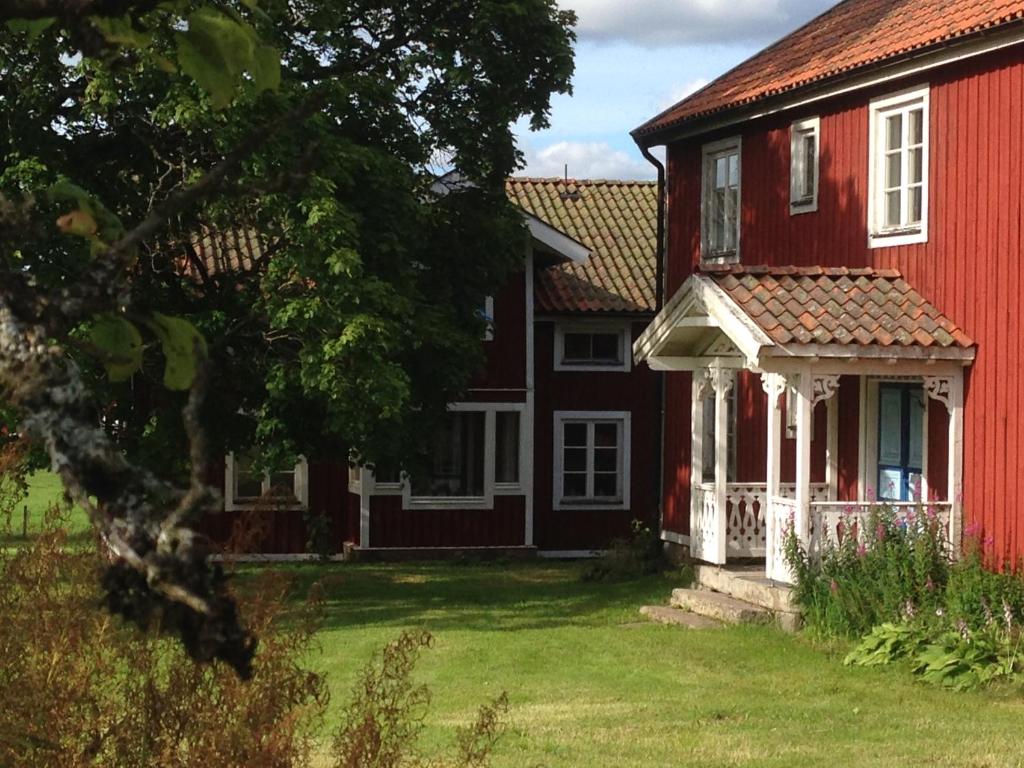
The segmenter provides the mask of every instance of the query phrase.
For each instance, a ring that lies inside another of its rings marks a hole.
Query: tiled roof
[[[584,262],[560,264],[538,271],[535,282],[536,309],[540,312],[650,312],[654,310],[657,187],[653,182],[511,178],[505,184],[509,198],[517,206],[583,244],[593,252]]]
[[[773,267],[736,265],[704,268],[702,273],[710,278],[777,344],[816,344],[869,345],[886,347],[969,348],[975,343],[956,325],[910,286],[896,270],[872,269]]]
[[[991,33],[995,28],[1021,22],[1024,17],[1024,0],[846,0],[736,67],[697,92],[640,126],[632,133],[638,138],[709,114],[748,104],[848,73],[977,34]]]
[[[246,274],[255,270],[263,256],[264,248],[254,230],[245,228],[232,228],[218,231],[208,230],[205,234],[193,236],[188,246],[176,245],[174,249],[181,249],[186,252],[179,257],[181,273],[202,282],[216,275],[229,274]]]

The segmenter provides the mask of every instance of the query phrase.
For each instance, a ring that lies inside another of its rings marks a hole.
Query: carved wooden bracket
[[[734,387],[736,376],[736,372],[734,369],[721,367],[716,365],[709,370],[711,383],[716,393],[724,395],[729,393]]]
[[[812,385],[811,402],[812,408],[818,403],[831,398],[835,395],[838,390],[839,384],[839,375],[827,374],[818,374],[812,376]]]
[[[948,411],[951,411],[951,391],[952,381],[951,377],[941,376],[925,376],[923,379],[924,390],[928,397],[943,403]]]
[[[768,397],[769,406],[777,405],[779,397],[785,392],[787,384],[786,379],[780,374],[762,372],[761,379],[762,388]]]

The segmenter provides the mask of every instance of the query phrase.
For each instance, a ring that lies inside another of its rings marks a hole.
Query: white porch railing
[[[794,522],[798,508],[795,499],[777,497],[771,505],[770,533],[765,556],[767,578],[783,583],[792,583],[793,579],[790,569],[786,562],[784,553],[786,540],[790,529]]]
[[[767,483],[731,483],[726,486],[727,544],[727,555],[732,558],[757,558],[766,556],[767,546],[766,502],[767,496]],[[709,524],[717,512],[716,505],[715,487],[712,482],[699,485],[700,507]],[[827,501],[829,497],[829,486],[823,482],[811,485],[811,501]],[[786,499],[795,498],[795,484],[781,484],[779,493]]]
[[[810,518],[810,538],[807,551],[813,556],[819,556],[823,548],[829,545],[838,546],[851,537],[856,541],[862,541],[866,534],[873,536],[873,532],[866,531],[872,511],[877,508],[884,508],[892,511],[898,521],[906,521],[908,525],[923,522],[937,525],[947,544],[952,540],[951,522],[952,504],[948,502],[832,502],[812,502]]]

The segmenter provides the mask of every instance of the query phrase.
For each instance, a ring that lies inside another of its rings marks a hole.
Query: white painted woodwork
[[[795,528],[798,538],[803,542],[808,541],[809,529],[810,498],[811,442],[813,428],[812,419],[813,377],[809,368],[800,373],[795,385],[795,395],[797,436],[796,445],[796,505]]]
[[[724,565],[727,555],[727,496],[729,447],[728,442],[728,396],[735,383],[735,370],[724,368],[719,365],[712,368],[712,383],[714,388],[715,398],[715,500],[716,512],[714,522],[713,548],[712,553],[714,557],[710,562]]]
[[[692,378],[691,395],[691,471],[690,476],[691,498],[690,523],[691,541],[691,556],[697,560],[708,560],[708,554],[705,550],[706,536],[704,514],[704,501],[701,489],[703,481],[703,399],[706,383],[706,371],[695,371]]]
[[[782,574],[785,565],[779,545],[783,531],[779,524],[778,509],[780,484],[781,438],[782,425],[779,399],[785,390],[785,380],[777,374],[762,374],[762,385],[768,397],[767,432],[767,463],[766,486],[767,507],[765,515],[766,541],[766,578],[775,579]]]
[[[874,536],[874,532],[867,529],[874,509],[883,508],[892,512],[896,519],[909,526],[936,526],[948,544],[953,540],[948,536],[951,526],[953,504],[949,502],[933,502],[925,504],[917,502],[843,502],[813,502],[811,506],[811,530],[807,550],[812,558],[819,558],[826,547],[837,547],[851,538],[858,542]]]

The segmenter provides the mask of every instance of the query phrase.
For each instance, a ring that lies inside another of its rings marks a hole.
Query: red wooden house
[[[270,515],[269,531],[255,546],[264,554],[301,555],[307,538],[304,511],[313,510],[330,519],[332,548],[340,550],[346,541],[363,551],[384,552],[494,548],[573,555],[606,547],[613,538],[628,535],[632,519],[655,520],[657,507],[656,374],[632,361],[631,346],[654,315],[656,190],[654,183],[511,179],[506,186],[510,198],[522,211],[531,236],[523,267],[482,309],[492,322],[484,340],[486,364],[461,401],[450,405],[446,428],[438,435],[430,477],[375,474],[371,468],[348,468],[344,463],[309,460],[277,478],[258,475],[230,456],[225,460],[225,511],[212,522],[218,538],[252,513],[270,487],[286,486],[294,497]]]
[[[812,548],[837,537],[843,519],[862,517],[874,499],[886,499],[903,515],[920,508],[942,520],[952,541],[959,541],[965,520],[981,525],[997,556],[1015,560],[1024,554],[1024,526],[1016,502],[1024,493],[1024,388],[1020,319],[1024,126],[1024,3],[939,0],[846,0],[632,132],[640,148],[667,147],[666,304],[634,347],[637,359],[666,372],[662,537],[713,563],[764,556],[769,577],[788,579],[779,551],[782,530],[791,523]]]

